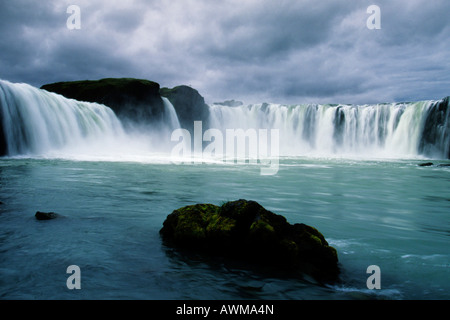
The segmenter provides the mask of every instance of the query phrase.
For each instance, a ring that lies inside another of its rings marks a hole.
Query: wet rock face
[[[428,109],[426,118],[423,127],[422,134],[419,146],[419,153],[427,155],[438,155],[445,158],[450,159],[450,97],[445,98],[436,102]]]
[[[148,123],[154,121],[161,121],[164,111],[164,104],[159,93],[160,87],[158,83],[148,80],[128,78],[105,78],[107,79],[64,82],[43,85],[41,89],[60,94],[68,98],[75,99],[81,101],[94,102],[106,105],[112,109],[119,118],[140,123]]]
[[[107,78],[99,80],[87,80],[81,81],[61,82],[43,85],[41,89],[60,94],[68,98],[75,99],[81,101],[94,102],[106,105],[112,109],[120,119],[140,124],[148,124],[157,123],[162,121],[165,113],[164,103],[162,97],[166,98],[171,102],[175,109],[182,127],[192,132],[194,121],[202,121],[206,127],[208,125],[209,109],[204,99],[197,90],[185,85],[177,86],[173,88],[160,88],[159,84],[155,82],[143,79],[125,78]]]
[[[170,89],[168,88],[161,88],[160,92],[161,96],[166,97],[171,102],[175,109],[179,119],[181,127],[190,131],[193,132],[193,125],[194,121],[202,121],[205,127],[209,126],[208,120],[209,118],[209,108],[205,102],[204,98],[200,95],[198,91],[186,85],[182,85]]]
[[[56,213],[52,212],[45,212],[37,211],[35,215],[35,218],[38,220],[50,220],[58,218],[60,215]]]
[[[176,210],[169,214],[163,224],[160,234],[167,245],[175,247],[192,249],[211,255],[236,258],[278,268],[298,274],[308,274],[320,282],[332,282],[337,280],[339,275],[338,258],[336,250],[328,244],[323,235],[315,228],[302,224],[289,224],[283,216],[270,212],[254,201],[249,201],[240,199],[218,206],[211,204],[198,204],[184,207]]]

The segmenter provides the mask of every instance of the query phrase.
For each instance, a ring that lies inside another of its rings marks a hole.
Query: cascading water
[[[60,95],[36,88],[26,84],[14,84],[7,81],[0,81],[0,141],[2,154],[10,156],[27,155],[71,157],[75,155],[87,158],[92,155],[108,157],[114,160],[132,160],[133,156],[140,156],[164,149],[163,146],[170,142],[170,132],[180,126],[174,108],[167,99],[163,99],[165,108],[164,123],[158,127],[158,131],[167,131],[162,133],[155,130],[139,128],[132,132],[126,132],[121,122],[110,108],[104,105],[68,99]]]
[[[221,105],[210,105],[210,123],[212,127],[224,130],[228,128],[241,128],[246,129],[253,128],[278,129],[280,133],[280,154],[286,156],[345,156],[395,158],[424,156],[442,158],[446,158],[449,152],[450,132],[450,115],[448,105],[441,109],[440,123],[436,123],[430,115],[434,112],[434,106],[444,102],[424,101],[423,102],[368,105],[298,105],[256,104],[245,106],[230,107]],[[433,148],[421,147],[430,127],[435,129],[434,136],[426,144],[433,144]]]
[[[408,158],[413,157],[450,158],[450,115],[449,98],[438,101],[368,105],[299,105],[257,104],[233,107],[215,104],[209,106],[210,116],[203,129],[214,128],[225,134],[228,129],[279,129],[279,156],[347,156],[363,158]],[[166,159],[175,144],[171,139],[171,134],[180,124],[175,108],[168,99],[163,98],[165,111],[162,123],[144,128],[125,129],[112,110],[104,105],[77,101],[24,84],[13,84],[7,81],[0,81],[0,154],[9,156],[26,155],[63,156],[67,154],[81,156],[103,155],[114,160],[131,160],[157,153],[165,153]]]
[[[164,103],[166,119],[165,118],[166,123],[166,127],[170,130],[173,130],[181,127],[180,124],[176,111],[174,107],[167,98],[163,97],[162,96],[163,103]]]
[[[99,104],[83,102],[65,98],[59,95],[35,88],[26,84],[14,84],[4,81],[0,81],[0,100],[3,131],[8,155],[33,154],[41,154],[54,149],[76,145],[90,140],[111,137],[117,137],[124,134],[122,126],[111,109]]]

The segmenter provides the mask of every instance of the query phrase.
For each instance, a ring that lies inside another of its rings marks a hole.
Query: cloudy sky
[[[108,77],[135,77],[156,81],[163,87],[172,87],[182,84],[191,85],[203,95],[208,103],[230,99],[240,100],[249,103],[267,102],[280,103],[367,103],[439,99],[450,94],[450,0],[444,0],[169,0],[47,0],[43,1],[19,0],[0,0],[0,78],[14,82],[25,82],[38,87],[47,83],[72,80],[97,79]],[[381,29],[369,29],[366,21],[373,15],[366,11],[371,4],[380,7]],[[70,4],[80,7],[80,29],[69,29],[66,24],[71,14],[66,12]]]

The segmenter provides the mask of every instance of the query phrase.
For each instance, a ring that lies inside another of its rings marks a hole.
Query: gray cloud
[[[301,103],[307,102],[330,103],[365,103],[407,100],[437,99],[450,94],[450,46],[449,42],[450,28],[446,13],[450,11],[450,2],[446,0],[427,1],[423,0],[375,1],[362,0],[296,1],[233,0],[215,1],[200,0],[146,1],[67,0],[41,1],[0,1],[0,78],[39,86],[49,82],[110,77],[136,77],[149,79],[169,87],[183,84],[192,85],[210,102],[233,99],[256,102]],[[367,7],[375,2],[381,9],[381,30],[370,30],[366,27]],[[67,8],[72,3],[81,7],[81,30],[66,29]]]

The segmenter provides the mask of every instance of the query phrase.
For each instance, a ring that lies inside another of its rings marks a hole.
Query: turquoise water
[[[450,299],[450,191],[450,167],[419,167],[420,160],[370,160],[293,158],[281,159],[278,173],[273,176],[261,176],[257,165],[143,163],[133,162],[105,162],[15,158],[0,160],[0,298],[5,299],[286,299],[291,300],[314,299]],[[310,281],[267,277],[251,269],[226,264],[219,260],[208,260],[198,257],[190,259],[163,245],[158,233],[166,216],[179,207],[196,203],[211,203],[219,205],[223,202],[242,198],[256,201],[273,212],[284,215],[290,223],[305,223],[316,227],[337,250],[342,272],[342,284],[322,287]],[[81,272],[81,290],[69,290],[66,285],[68,265],[79,265]],[[369,290],[366,285],[368,265],[379,265],[381,272],[381,290]],[[49,221],[37,221],[33,215],[38,211],[55,211],[64,217]]]

